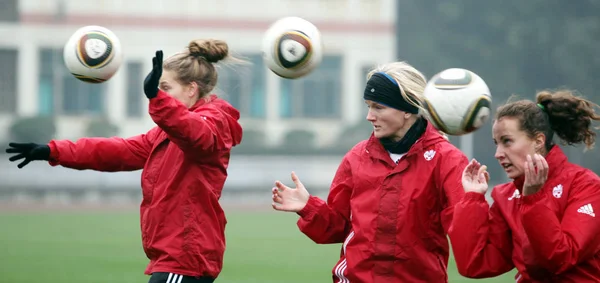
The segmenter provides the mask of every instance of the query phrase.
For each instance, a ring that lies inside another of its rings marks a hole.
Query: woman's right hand
[[[486,170],[488,166],[482,165],[477,161],[474,158],[465,168],[462,175],[462,184],[465,192],[474,192],[478,193],[485,194],[488,188],[489,174]]]
[[[50,159],[50,155],[51,151],[49,146],[45,144],[27,143],[9,143],[9,148],[6,149],[6,153],[15,154],[8,159],[12,162],[23,159],[23,161],[18,164],[18,168],[22,168],[28,164],[32,161],[37,160],[43,160],[47,161]]]
[[[275,186],[272,190],[272,198],[273,202],[272,205],[275,210],[293,212],[298,212],[304,208],[309,199],[310,195],[304,186],[300,181],[297,175],[292,171],[291,177],[297,188],[291,188],[278,181],[275,182]]]

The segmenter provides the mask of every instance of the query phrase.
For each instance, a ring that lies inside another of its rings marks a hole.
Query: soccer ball
[[[82,81],[90,83],[101,83],[111,78],[118,70],[122,62],[122,54],[120,41],[116,35],[108,29],[100,26],[85,26],[78,29],[69,39],[65,45],[63,52],[64,62],[67,68],[73,76]]]
[[[274,22],[264,34],[262,45],[263,59],[268,68],[280,77],[291,79],[299,78],[306,75],[315,69],[320,63],[322,59],[322,48],[321,34],[317,27],[308,21],[298,17],[285,17]]]
[[[424,93],[424,106],[427,118],[433,125],[437,129],[449,135],[453,135],[458,136],[473,132],[481,127],[489,118],[491,112],[490,107],[492,100],[490,91],[484,80],[479,76],[473,72],[465,69],[457,68],[449,68],[433,76],[427,84]]]

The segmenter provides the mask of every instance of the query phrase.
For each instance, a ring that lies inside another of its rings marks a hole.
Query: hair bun
[[[226,42],[221,40],[215,40],[210,39],[206,40],[195,40],[189,43],[188,47],[190,55],[197,58],[203,58],[207,61],[211,63],[215,63],[222,60],[228,56],[228,46]]]

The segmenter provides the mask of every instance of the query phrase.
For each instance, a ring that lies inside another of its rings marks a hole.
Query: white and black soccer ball
[[[457,68],[449,68],[437,74],[430,79],[424,91],[424,101],[423,105],[426,111],[425,115],[430,122],[439,130],[449,135],[453,135],[458,136],[470,133],[478,129],[486,123],[491,113],[491,107],[492,97],[489,88],[483,79],[473,72],[465,69]]]
[[[311,72],[321,63],[323,50],[321,36],[320,32],[316,26],[307,20],[297,17],[286,17],[278,20],[272,24],[264,34],[262,47],[263,53],[263,59],[268,68],[280,77],[291,79],[299,78],[306,75]]]
[[[65,45],[63,51],[63,55],[65,64],[70,73],[78,79],[90,83],[101,83],[108,80],[117,72],[121,65],[122,61],[122,53],[121,44],[118,37],[109,29],[99,26],[85,26],[78,29],[69,39]]]

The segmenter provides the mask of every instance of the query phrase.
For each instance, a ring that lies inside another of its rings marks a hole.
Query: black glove
[[[10,156],[9,161],[13,162],[21,159],[25,160],[18,164],[18,168],[22,168],[29,163],[34,160],[49,160],[50,156],[50,148],[48,145],[32,143],[9,143],[10,148],[6,149],[6,153],[16,153],[16,155]]]
[[[146,96],[150,99],[155,98],[158,92],[159,81],[162,74],[163,54],[161,50],[157,50],[155,56],[152,60],[153,64],[153,68],[151,72],[147,76],[144,81],[144,91]]]

